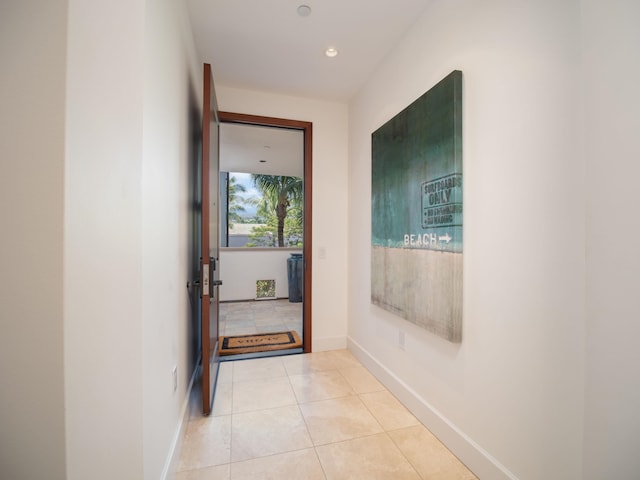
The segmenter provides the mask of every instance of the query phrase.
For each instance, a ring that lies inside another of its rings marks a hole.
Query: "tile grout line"
[[[315,457],[319,464],[324,478],[326,480],[328,479],[327,473],[325,467],[320,458],[317,448],[309,430],[309,426],[301,408],[301,403],[291,381],[291,376],[285,365],[285,370],[287,373],[287,378],[289,379],[289,383],[294,393],[299,411],[302,419],[305,425],[313,450]]]
[[[235,389],[235,362],[232,361],[229,368],[231,369],[230,377],[231,387],[230,417],[229,444],[229,480],[231,479],[232,473],[232,466],[233,444],[234,407]]]
[[[427,480],[422,476],[417,468],[417,466],[406,456],[404,452],[392,437],[386,432],[385,432],[391,441],[398,451],[413,469],[421,480]]]

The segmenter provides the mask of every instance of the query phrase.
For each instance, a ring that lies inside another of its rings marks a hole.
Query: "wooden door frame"
[[[310,122],[270,117],[219,111],[218,116],[220,123],[230,123],[294,129],[303,131],[304,137],[304,179],[303,183],[304,205],[304,226],[303,263],[304,267],[303,280],[303,351],[309,354],[312,350],[312,333],[311,329],[312,323],[311,319],[312,305],[312,188],[312,123]]]

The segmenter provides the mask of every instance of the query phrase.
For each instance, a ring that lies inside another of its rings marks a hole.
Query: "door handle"
[[[221,280],[215,280],[212,282],[213,286],[219,286],[223,285],[223,281]]]

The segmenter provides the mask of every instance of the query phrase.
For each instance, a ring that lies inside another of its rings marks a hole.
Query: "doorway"
[[[223,296],[220,310],[222,323],[244,315],[244,325],[254,320],[256,326],[260,324],[267,326],[270,322],[265,316],[279,317],[285,323],[288,318],[293,325],[296,309],[301,322],[301,350],[306,353],[311,352],[312,340],[311,296],[312,268],[311,256],[312,200],[312,126],[310,122],[225,112],[219,112],[221,131],[221,170],[234,170],[225,166],[223,143],[225,128],[241,136],[257,130],[264,134],[271,132],[300,139],[301,160],[298,174],[295,169],[275,170],[258,170],[270,173],[279,177],[294,178],[301,174],[302,201],[300,214],[302,234],[298,241],[290,228],[285,236],[279,229],[279,244],[274,237],[272,245],[260,244],[261,240],[268,240],[266,234],[275,235],[263,229],[258,234],[246,224],[234,228],[236,234],[230,236],[227,228],[230,223],[228,203],[221,208],[220,227],[222,238],[222,267],[225,272],[225,285],[229,285],[227,300]],[[280,266],[285,261],[291,275],[291,260],[286,258],[291,252],[297,265],[301,282],[298,300],[291,298],[291,287],[287,288],[287,279],[273,280],[270,275],[255,279],[248,273],[244,281],[245,288],[255,287],[255,295],[244,293],[231,292],[232,288],[229,282],[232,274],[226,273],[231,266],[224,263],[224,255],[243,256],[245,264],[260,256],[279,256]],[[238,188],[240,176],[228,171],[221,174],[221,189]],[[238,248],[238,241],[246,243],[251,235],[254,248]],[[282,354],[297,351],[278,350],[254,355]],[[250,167],[245,165],[236,169],[249,174],[253,173]],[[231,355],[223,359],[239,359],[237,355]],[[221,323],[221,335],[226,327]],[[265,143],[261,148],[271,148]],[[278,282],[278,294],[275,286]],[[285,289],[283,294],[283,281]]]

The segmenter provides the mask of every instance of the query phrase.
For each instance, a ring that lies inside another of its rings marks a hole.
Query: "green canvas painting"
[[[372,272],[371,298],[374,304],[424,328],[452,342],[461,342],[462,336],[463,179],[462,146],[462,71],[453,71],[414,102],[374,132],[372,138]]]

